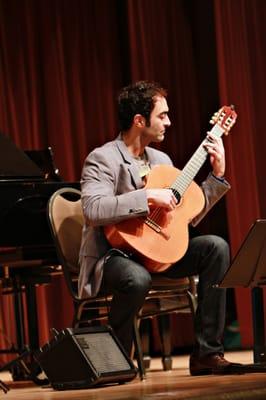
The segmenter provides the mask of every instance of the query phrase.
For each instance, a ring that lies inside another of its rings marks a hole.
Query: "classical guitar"
[[[201,212],[204,207],[205,201],[203,193],[201,189],[193,180],[207,158],[208,154],[204,146],[209,139],[205,138],[191,158],[181,171],[174,167],[167,165],[157,165],[150,171],[145,188],[171,188],[178,201],[178,204],[175,210],[168,212],[158,207],[151,209],[150,214],[146,217],[141,217],[123,221],[113,225],[109,225],[104,228],[107,239],[112,246],[135,254],[140,262],[151,272],[162,272],[172,264],[178,261],[186,252],[188,245],[188,226],[191,220]],[[236,121],[237,115],[232,106],[224,106],[213,116],[210,122],[214,125],[210,132],[219,137],[228,133],[231,128]]]

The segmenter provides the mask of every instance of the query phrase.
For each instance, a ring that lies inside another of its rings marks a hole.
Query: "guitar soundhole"
[[[172,188],[171,189],[177,200],[177,204],[179,204],[181,200],[181,195],[180,194],[176,189]]]

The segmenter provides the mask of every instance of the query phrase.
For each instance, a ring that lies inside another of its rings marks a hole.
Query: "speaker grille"
[[[92,363],[93,365],[100,374],[108,373],[110,370],[116,372],[130,369],[131,367],[127,361],[127,360],[119,348],[117,344],[113,339],[109,332],[103,332],[99,333],[90,333],[89,337],[85,334],[78,334],[75,336],[78,343],[87,357]]]

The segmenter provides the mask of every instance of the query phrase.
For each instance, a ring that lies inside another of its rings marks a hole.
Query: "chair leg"
[[[146,373],[144,364],[142,348],[140,335],[139,330],[139,322],[137,318],[135,318],[134,321],[133,327],[133,331],[135,350],[138,367],[140,379],[142,380],[146,379]]]
[[[4,393],[6,393],[10,390],[9,386],[6,385],[8,384],[6,384],[2,381],[0,379],[0,389],[2,389]]]
[[[140,333],[142,346],[144,365],[147,370],[148,369],[150,368],[151,359],[150,354],[150,345],[151,325],[151,320],[147,318],[148,319],[142,319],[140,322]]]
[[[189,291],[187,291],[187,295],[189,303],[190,308],[192,315],[193,319],[195,316],[197,305],[197,301],[196,296]]]
[[[170,325],[170,316],[167,314],[163,315],[161,315],[157,317],[160,336],[162,348],[162,360],[163,368],[165,371],[173,369],[172,368],[172,359],[171,354],[172,348],[171,344]]]

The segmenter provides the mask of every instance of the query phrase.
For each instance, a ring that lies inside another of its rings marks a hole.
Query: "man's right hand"
[[[178,202],[171,189],[146,189],[147,197],[149,206],[155,206],[164,208],[165,210],[170,211],[174,210]]]

